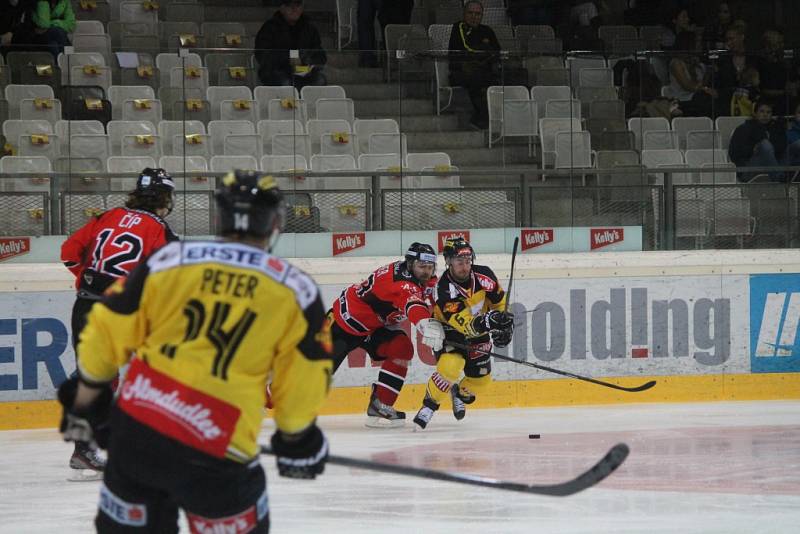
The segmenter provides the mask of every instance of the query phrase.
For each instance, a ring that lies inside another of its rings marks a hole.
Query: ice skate
[[[466,405],[459,396],[459,388],[458,384],[454,384],[451,390],[451,394],[452,408],[453,414],[456,420],[461,420],[465,417]]]
[[[70,459],[69,465],[72,471],[68,479],[71,481],[94,481],[102,479],[106,463],[105,459],[100,456],[97,450],[91,449],[88,445],[80,443],[76,443],[74,451]]]
[[[425,429],[428,423],[429,423],[438,407],[438,405],[431,399],[426,398],[423,402],[423,405],[414,418],[414,423],[421,429]]]
[[[398,411],[392,406],[386,404],[380,401],[375,393],[375,387],[373,384],[373,391],[367,411],[368,418],[365,426],[372,428],[395,428],[403,426],[405,422],[406,416],[405,412]]]

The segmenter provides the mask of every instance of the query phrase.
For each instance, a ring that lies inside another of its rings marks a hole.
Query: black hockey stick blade
[[[464,350],[470,350],[481,353],[486,354],[498,359],[532,367],[537,369],[572,378],[613,389],[628,392],[639,392],[647,390],[655,386],[657,381],[652,380],[638,386],[632,387],[622,386],[615,384],[557,369],[543,365],[513,358],[493,352],[470,347],[464,344],[450,341],[446,341],[444,345],[449,345]]]
[[[590,488],[606,478],[618,468],[625,460],[629,454],[629,447],[623,442],[612,447],[603,458],[588,470],[573,479],[561,483],[540,485],[519,483],[465,474],[446,472],[403,465],[389,464],[334,455],[330,455],[326,461],[330,464],[393,474],[464,484],[524,493],[553,496],[568,496]],[[270,447],[261,446],[261,454],[274,454]]]

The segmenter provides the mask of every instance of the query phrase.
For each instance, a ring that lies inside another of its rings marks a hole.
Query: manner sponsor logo
[[[800,372],[800,336],[798,332],[800,328],[800,274],[776,274],[774,275],[751,275],[750,280],[750,306],[751,366],[752,372]]]
[[[439,231],[437,237],[438,252],[442,254],[445,243],[447,242],[447,240],[456,238],[460,237],[469,242],[470,240],[470,230],[452,230],[450,231]]]
[[[618,227],[620,228],[590,228],[590,249],[594,250],[624,241],[624,228]]]
[[[524,251],[551,243],[554,241],[554,230],[549,228],[547,229],[521,229],[521,251]]]
[[[0,262],[14,257],[28,253],[31,249],[29,237],[5,237],[0,239]]]
[[[352,251],[365,246],[366,242],[366,232],[357,232],[355,233],[336,233],[332,234],[332,252],[333,256]]]

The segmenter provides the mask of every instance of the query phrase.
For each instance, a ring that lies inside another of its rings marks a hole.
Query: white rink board
[[[701,375],[751,372],[751,314],[761,317],[763,305],[751,313],[749,297],[752,273],[776,273],[796,279],[800,270],[800,250],[769,251],[748,251],[549,254],[519,255],[511,300],[518,321],[513,346],[506,349],[508,355],[584,375],[597,376],[656,375]],[[0,264],[0,401],[53,399],[55,383],[74,371],[74,355],[69,341],[71,308],[73,304],[72,275],[60,265],[48,264]],[[291,261],[314,276],[320,284],[324,305],[329,306],[347,284],[360,282],[372,270],[397,258],[389,257],[298,259]],[[365,386],[374,381],[377,371],[361,358],[360,367],[351,368],[346,361],[335,377],[335,386]],[[547,379],[547,374],[517,364],[494,361],[493,374],[496,380]],[[434,359],[424,347],[411,363],[408,383],[423,383],[428,379]],[[479,255],[478,262],[492,267],[506,286],[510,255]],[[440,257],[438,272],[445,268]]]

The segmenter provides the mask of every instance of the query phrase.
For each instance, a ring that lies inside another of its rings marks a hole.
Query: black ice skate
[[[403,426],[406,418],[405,412],[397,411],[394,407],[381,402],[378,398],[375,392],[376,385],[373,385],[372,393],[368,407],[367,412],[368,419],[365,425],[372,428],[394,428]]]
[[[465,417],[466,404],[471,404],[475,401],[476,397],[467,391],[461,389],[458,383],[454,383],[451,389],[451,393],[452,407],[454,416],[458,421]]]
[[[104,459],[98,455],[97,450],[93,449],[86,444],[76,442],[74,451],[70,459],[69,465],[73,472],[67,480],[74,481],[84,481],[101,480],[106,463]]]
[[[414,418],[413,422],[421,428],[419,429],[425,429],[432,418],[435,412],[440,407],[431,399],[426,397],[423,401],[423,405]]]

